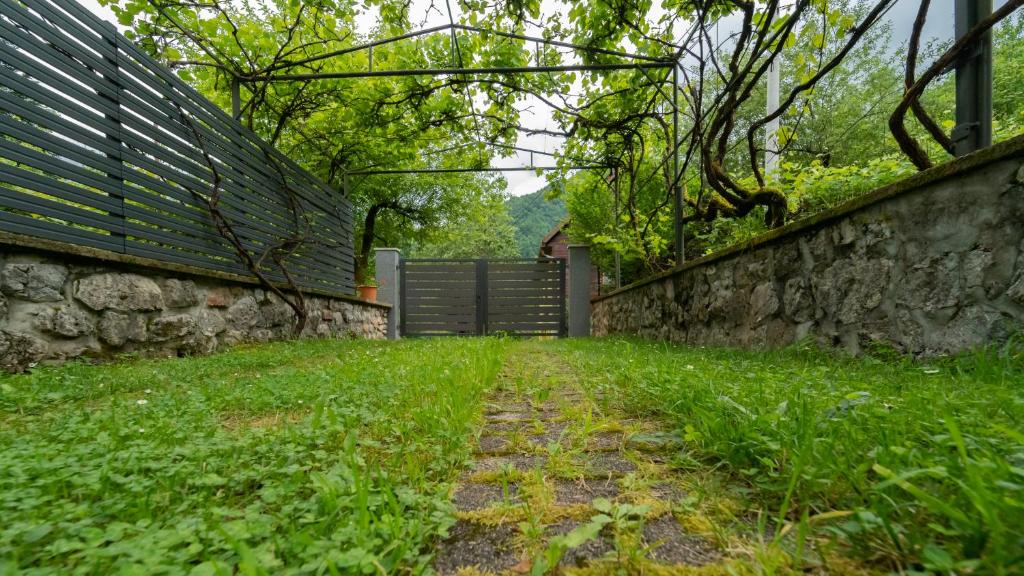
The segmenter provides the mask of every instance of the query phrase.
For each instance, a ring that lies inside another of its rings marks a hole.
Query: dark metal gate
[[[482,335],[504,333],[526,336],[564,336],[566,331],[566,263],[564,259],[415,259],[400,261],[401,304],[400,332],[404,336]]]

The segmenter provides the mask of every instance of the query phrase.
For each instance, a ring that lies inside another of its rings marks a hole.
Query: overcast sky
[[[942,0],[932,3],[924,35],[924,39],[949,40],[953,34],[953,1]],[[893,40],[890,44],[896,50],[908,37],[920,0],[899,0],[886,17],[892,25]],[[529,98],[520,105],[522,112],[521,124],[531,128],[558,129],[545,106],[535,99]],[[545,176],[539,176],[532,172],[505,172],[509,193],[516,195],[531,193],[543,187],[546,183]],[[410,14],[413,23],[422,23],[424,27],[448,24],[448,14],[428,9],[431,4],[430,0],[413,0]],[[554,152],[560,147],[561,139],[544,135],[530,136],[521,133],[518,144],[522,147]],[[495,160],[493,166],[529,166],[529,155],[520,153],[516,156]],[[358,19],[357,24],[361,32],[369,33],[375,24],[375,13],[365,13]],[[108,20],[114,20],[109,10],[100,7],[96,0],[81,0],[87,7]],[[545,15],[557,12],[561,7],[555,0],[543,0],[542,9]],[[458,2],[451,1],[456,21],[460,20]],[[540,165],[548,159],[538,155],[534,160],[535,165]],[[537,29],[525,31],[531,35],[540,35]],[[995,0],[997,8],[1006,0]],[[433,3],[444,10],[444,2]]]

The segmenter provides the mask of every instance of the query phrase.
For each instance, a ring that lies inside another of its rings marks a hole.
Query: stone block
[[[259,326],[269,328],[280,326],[290,326],[296,316],[289,306],[275,297],[271,302],[259,305]]]
[[[0,290],[8,295],[33,302],[54,302],[64,300],[63,287],[69,273],[65,266],[55,264],[33,263],[6,263],[0,272]]]
[[[260,309],[255,299],[251,296],[245,296],[240,299],[229,307],[226,314],[226,318],[228,322],[233,328],[243,330],[253,326],[259,321],[259,315]]]
[[[949,252],[942,255],[934,255],[923,258],[909,267],[901,283],[899,301],[913,308],[931,311],[957,306],[961,299],[963,288],[960,271],[960,257],[957,253]]]
[[[11,331],[0,330],[0,367],[9,372],[21,372],[31,367],[46,356],[48,347],[46,342],[30,335]]]
[[[814,318],[815,314],[814,302],[806,283],[803,278],[791,278],[785,282],[783,297],[783,303],[785,314],[795,321],[799,323],[808,321]]]
[[[216,351],[219,345],[219,340],[215,337],[198,332],[189,338],[178,347],[178,351],[196,355],[205,355],[210,354]]]
[[[215,336],[225,331],[227,327],[227,323],[218,311],[210,309],[203,309],[197,314],[198,332],[205,336]]]
[[[162,310],[164,306],[162,291],[155,281],[150,278],[136,274],[102,273],[90,275],[75,282],[75,298],[96,311],[110,310],[127,311],[151,311]]]
[[[129,341],[142,342],[146,340],[147,334],[147,328],[145,316],[109,310],[104,312],[98,324],[98,334],[101,341],[111,346],[120,347]]]
[[[194,282],[190,280],[166,279],[161,284],[164,303],[169,308],[185,308],[194,306],[199,303],[199,296],[198,291]]]
[[[149,327],[149,338],[151,341],[160,342],[187,336],[195,333],[197,326],[197,322],[195,318],[187,314],[179,314],[159,317],[151,321]]]
[[[229,287],[213,287],[208,290],[206,296],[206,304],[208,307],[219,308],[226,308],[232,305],[234,298]]]
[[[1006,292],[1006,296],[1016,303],[1020,305],[1024,306],[1024,268],[1019,268],[1013,282]]]
[[[780,303],[774,282],[762,282],[755,287],[751,294],[749,306],[751,311],[750,322],[755,326],[763,323],[777,312]]]
[[[76,338],[92,334],[95,330],[95,324],[93,318],[86,312],[72,305],[66,305],[40,314],[37,318],[39,328],[43,331],[64,338]]]

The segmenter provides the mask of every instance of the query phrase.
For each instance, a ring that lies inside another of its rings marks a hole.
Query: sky
[[[941,0],[932,4],[923,36],[925,45],[929,39],[943,41],[953,37],[953,0]],[[892,39],[890,46],[895,50],[908,39],[920,0],[899,0],[886,17],[892,27]],[[529,96],[519,105],[522,125],[529,128],[558,128],[545,105]],[[545,187],[547,177],[531,172],[505,172],[509,193],[516,196],[531,193]],[[410,15],[414,23],[422,23],[425,28],[449,23],[447,13],[428,9],[432,4],[431,0],[412,0]],[[534,135],[520,134],[518,143],[521,147],[550,152],[558,151],[562,139],[545,135]],[[496,159],[492,166],[530,166],[528,154],[520,153],[512,157]],[[357,25],[361,32],[370,33],[377,19],[373,12],[364,12],[357,20]],[[86,7],[107,20],[115,21],[109,10],[100,6],[96,0],[80,0]],[[557,0],[542,0],[542,15],[555,14],[560,8]],[[458,2],[452,1],[452,7],[457,22],[460,16]],[[535,156],[534,165],[541,165],[546,159],[542,156]],[[524,32],[529,35],[540,35],[537,28]],[[434,1],[434,5],[444,9],[444,2]],[[1006,0],[995,0],[996,7],[1002,5]]]

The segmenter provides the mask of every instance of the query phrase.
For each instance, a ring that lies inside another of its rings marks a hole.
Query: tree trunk
[[[375,204],[369,208],[365,217],[364,222],[359,251],[356,258],[355,279],[357,285],[365,284],[367,270],[369,266],[369,258],[374,236],[376,220],[381,210],[387,207],[383,204]]]

